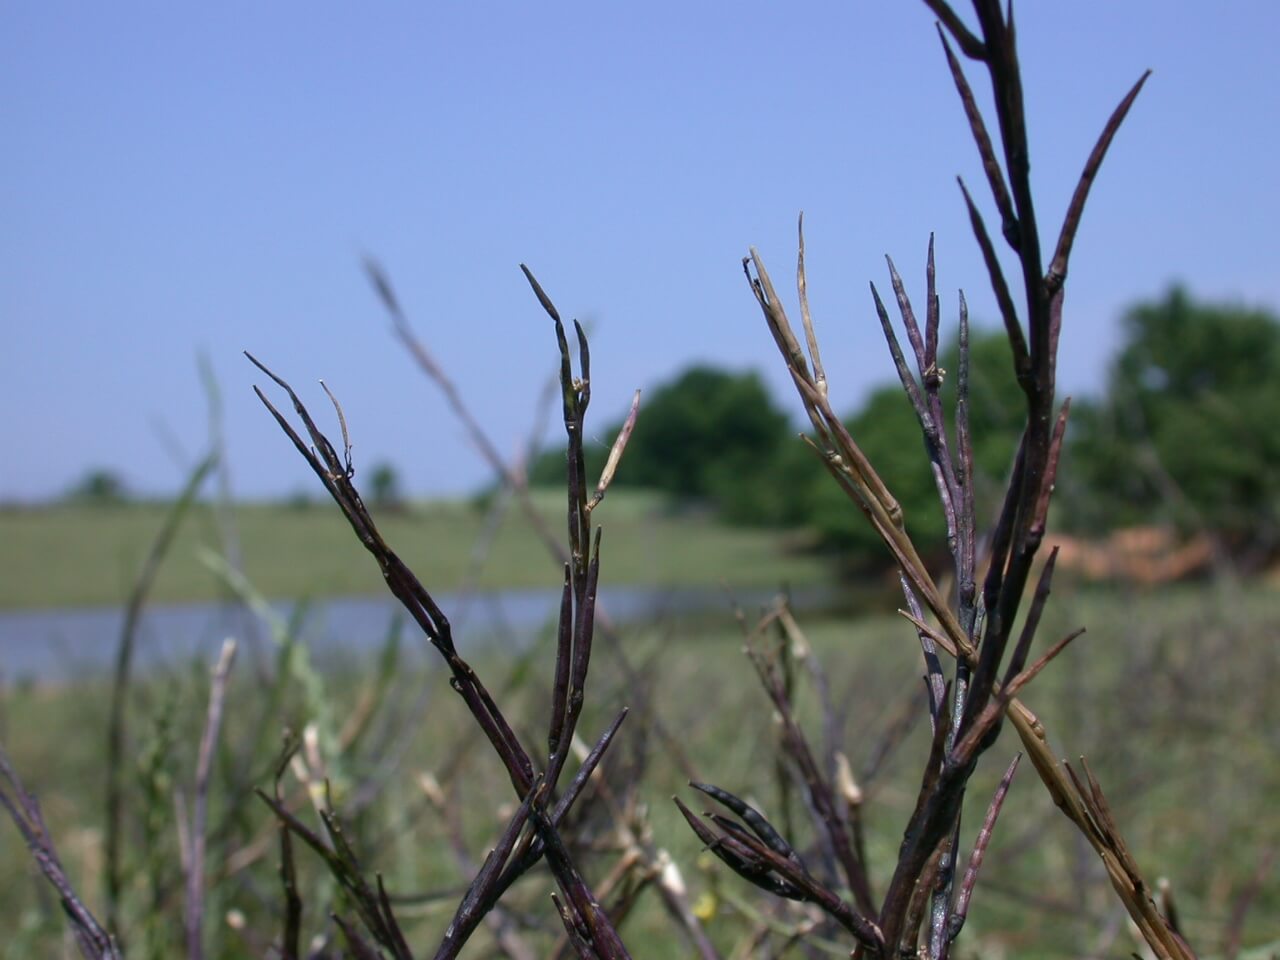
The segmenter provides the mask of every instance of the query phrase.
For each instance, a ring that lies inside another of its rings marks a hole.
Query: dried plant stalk
[[[438,960],[456,957],[480,922],[514,881],[544,857],[563,897],[559,907],[575,942],[584,940],[599,960],[620,960],[630,957],[610,920],[587,885],[559,833],[559,824],[611,740],[625,712],[605,735],[591,759],[552,810],[547,806],[564,768],[584,704],[593,642],[600,566],[600,531],[590,526],[591,509],[607,489],[611,474],[601,478],[594,502],[588,500],[583,451],[584,419],[590,398],[590,351],[584,330],[575,321],[579,374],[575,375],[565,327],[556,308],[527,267],[522,268],[536,296],[552,320],[560,354],[560,383],[568,447],[567,522],[569,537],[546,759],[541,771],[475,670],[458,654],[449,620],[430,594],[383,539],[352,481],[354,473],[347,422],[335,397],[325,385],[344,439],[342,456],[319,429],[291,386],[250,355],[249,359],[286,392],[311,441],[309,445],[257,387],[258,396],[333,497],[362,544],[376,560],[392,593],[398,598],[449,667],[451,686],[462,698],[504,766],[522,805],[469,887],[435,955]],[[398,958],[410,955],[379,879],[376,893],[343,836],[337,813],[327,802],[320,811],[330,842],[310,831],[275,798],[258,791],[284,825],[320,855],[354,901],[360,922],[381,948]],[[629,430],[611,454],[611,470],[616,470]],[[380,286],[385,300],[401,315],[385,279]],[[359,932],[351,927],[347,938],[352,950],[359,951]]]
[[[926,0],[940,21],[941,42],[1001,220],[1001,232],[1017,258],[1023,283],[1025,332],[1000,260],[976,204],[960,184],[1012,349],[1014,368],[1026,402],[1025,429],[996,525],[988,538],[987,571],[979,591],[973,457],[968,420],[968,315],[960,295],[960,357],[953,442],[940,398],[939,316],[932,237],[929,245],[923,327],[892,259],[888,261],[890,279],[915,369],[900,344],[887,308],[872,284],[873,303],[905,394],[917,415],[944,514],[956,585],[954,601],[936,583],[907,534],[902,509],[828,403],[828,384],[810,311],[802,223],[796,279],[807,357],[757,250],[743,260],[746,276],[814,429],[811,444],[832,476],[873,526],[900,572],[907,610],[924,653],[932,745],[892,879],[877,913],[870,909],[850,876],[860,923],[848,926],[864,956],[895,957],[905,953],[943,959],[964,923],[981,860],[1015,766],[1015,761],[992,802],[958,890],[955,886],[961,807],[979,756],[993,744],[1007,715],[1051,797],[1100,854],[1122,903],[1159,958],[1191,958],[1190,948],[1160,914],[1091,774],[1085,784],[1051,754],[1042,725],[1015,695],[1082,630],[1069,635],[1029,666],[1025,666],[1049,595],[1056,551],[1042,568],[1021,633],[1011,644],[1013,629],[1045,531],[1070,405],[1055,411],[1055,374],[1067,264],[1088,194],[1103,158],[1147,77],[1145,73],[1114,110],[1086,163],[1065,217],[1048,272],[1043,270],[1036,211],[1030,189],[1027,132],[1013,21],[996,0],[973,0],[979,28],[973,32],[944,0]],[[783,851],[736,797],[702,788],[730,806],[742,822],[711,815],[714,831],[680,807],[700,838],[741,876],[776,895],[819,903],[839,893],[823,883],[819,894],[798,882],[811,873]],[[758,652],[751,652],[760,677],[783,723],[785,749],[798,763],[817,821],[826,821],[822,800],[830,790],[806,768],[807,743],[792,717],[790,694]],[[947,36],[987,69],[992,85],[998,133],[993,139]],[[955,658],[954,676],[947,682],[937,650]]]

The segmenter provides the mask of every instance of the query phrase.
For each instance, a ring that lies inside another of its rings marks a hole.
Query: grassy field
[[[1025,697],[1053,733],[1061,756],[1087,755],[1148,878],[1167,877],[1178,897],[1185,931],[1204,956],[1222,955],[1230,922],[1267,849],[1280,849],[1280,818],[1265,797],[1280,795],[1280,643],[1280,597],[1274,585],[1200,585],[1141,592],[1075,587],[1062,575],[1041,629],[1042,644],[1078,625],[1090,629]],[[211,800],[209,957],[262,956],[276,927],[279,898],[272,818],[245,785],[267,787],[280,732],[324,718],[335,741],[375,702],[368,727],[325,767],[354,841],[397,894],[413,895],[399,912],[414,945],[434,945],[473,869],[510,813],[510,785],[438,669],[399,664],[379,675],[372,662],[349,662],[323,675],[284,672],[280,685],[255,675],[244,657],[233,677],[223,751]],[[618,708],[651,698],[654,712],[632,711],[606,771],[616,796],[595,798],[596,809],[630,795],[637,826],[679,863],[716,943],[728,953],[748,921],[769,914],[776,905],[707,858],[669,800],[676,793],[691,801],[675,748],[703,779],[743,794],[779,820],[794,819],[794,839],[813,839],[797,800],[786,813],[776,789],[774,716],[743,655],[741,633],[726,613],[626,628],[625,656],[640,672],[625,676],[608,645],[599,647],[582,731],[593,738]],[[1128,956],[1136,949],[1097,859],[1049,801],[1030,769],[1020,772],[985,866],[959,956]],[[864,793],[868,848],[879,890],[887,881],[918,786],[928,732],[918,723],[882,763],[876,760],[885,733],[921,694],[918,645],[889,600],[879,615],[804,622],[840,718],[839,734]],[[139,679],[131,696],[126,914],[133,955],[163,957],[180,949],[182,908],[175,808],[189,788],[208,684],[205,667]],[[71,686],[0,686],[0,740],[41,801],[73,881],[98,906],[103,878],[106,684],[88,681]],[[673,515],[656,497],[621,493],[603,506],[606,583],[762,586],[831,582],[817,558],[790,550],[785,532],[729,530],[698,514]],[[0,513],[3,608],[120,602],[164,516],[159,506],[72,508]],[[305,508],[240,506],[236,519],[249,578],[269,596],[379,593],[378,572],[333,508],[318,503]],[[385,515],[384,533],[434,590],[461,585],[486,515],[468,503],[436,504]],[[544,643],[520,655],[487,654],[476,664],[528,744],[542,740],[552,651]],[[55,955],[62,923],[30,870],[0,872],[0,957]],[[196,553],[219,542],[211,510],[201,506],[190,515],[156,585],[156,601],[213,599],[219,587]],[[511,514],[487,552],[481,586],[554,586],[555,566],[519,516]],[[686,956],[687,948],[653,895],[645,895],[622,929],[637,958]],[[1280,888],[1271,876],[1258,886],[1243,938],[1247,947],[1280,940]],[[1008,732],[978,770],[964,821],[967,846],[996,780],[1017,746]],[[316,858],[303,851],[298,859],[306,896],[324,902],[332,890]],[[543,874],[512,892],[520,910],[544,916],[548,882]],[[453,814],[444,818],[424,800],[423,774],[442,782]],[[0,823],[0,859],[15,864],[26,859],[16,832]],[[615,855],[604,842],[583,860],[595,878],[606,873]],[[561,527],[559,496],[538,499],[554,530]],[[816,722],[815,691],[801,681],[799,705]],[[676,740],[671,748],[651,722],[654,715]],[[324,917],[305,916],[308,932],[323,929]],[[529,934],[544,956],[551,935]],[[460,838],[472,865],[465,869],[455,853]],[[486,956],[482,937],[467,955]]]
[[[611,494],[595,514],[604,529],[602,569],[607,583],[618,584],[717,586],[723,579],[737,587],[826,582],[830,573],[820,559],[787,549],[795,533],[727,528],[704,514],[674,514],[660,497],[626,491]],[[39,509],[0,511],[0,609],[118,604],[126,595],[162,522],[166,508],[158,505],[95,507],[65,505]],[[319,501],[307,506],[243,505],[234,511],[247,577],[269,598],[287,598],[380,593],[384,588],[379,572],[333,504]],[[486,520],[484,510],[466,502],[436,502],[378,515],[383,535],[433,591],[448,592],[462,585]],[[212,509],[199,505],[187,518],[154,586],[154,602],[209,600],[220,596],[218,581],[198,557],[200,548],[221,549]],[[560,578],[544,547],[514,508],[506,517],[487,555],[479,583],[480,587],[557,587]],[[555,532],[563,531],[563,495],[538,492],[536,504]]]
[[[1280,817],[1266,798],[1279,795],[1280,604],[1274,589],[1190,587],[1143,594],[1072,589],[1065,581],[1055,593],[1044,628],[1045,640],[1079,624],[1090,630],[1028,693],[1026,700],[1054,733],[1062,756],[1087,755],[1148,877],[1168,877],[1176,894],[1187,934],[1205,957],[1220,955],[1231,916],[1266,850],[1280,845]],[[330,768],[340,805],[355,806],[362,782],[381,783],[348,827],[394,892],[425,894],[403,910],[410,938],[422,950],[435,943],[468,876],[449,853],[451,828],[423,802],[421,774],[438,776],[455,802],[466,846],[478,860],[510,811],[510,785],[437,670],[395,672],[364,745]],[[1098,862],[1055,809],[1028,768],[1015,783],[979,885],[960,956],[1129,956],[1135,949]],[[626,635],[627,652],[699,777],[745,794],[780,820],[773,778],[775,723],[741,651],[741,636],[728,616],[635,628]],[[870,854],[882,889],[917,789],[927,732],[918,724],[874,774],[868,772],[884,731],[919,691],[919,655],[913,633],[888,613],[854,620],[814,620],[804,624],[843,717],[840,734],[865,792]],[[7,690],[0,715],[0,736],[40,797],[73,877],[96,900],[102,863],[101,799],[104,688]],[[173,934],[181,909],[172,891],[162,910],[147,906],[154,877],[175,877],[172,791],[187,781],[207,680],[194,671],[139,684],[133,713],[138,749],[130,775],[134,799],[131,916],[160,945]],[[668,799],[674,792],[691,799],[676,763],[641,713],[632,713],[608,774],[618,790],[635,781],[654,843],[671,852],[708,916],[711,935],[725,949],[734,943],[746,913],[761,914],[770,904],[734,876],[705,860]],[[250,929],[272,931],[278,895],[273,846],[253,847],[271,836],[271,817],[252,797],[234,805],[216,791],[210,822],[227,830],[210,858],[216,876],[238,857],[248,864],[218,882],[211,904],[215,918],[236,910]],[[266,786],[276,730],[306,718],[305,696],[292,688],[269,718],[257,683],[243,663],[232,686],[224,777],[250,770]],[[551,665],[544,646],[519,659],[491,656],[477,664],[530,744],[538,741]],[[2,956],[51,955],[59,918],[41,904],[28,871],[0,871],[0,912],[8,938]],[[683,956],[687,950],[650,894],[622,928],[637,958]],[[621,678],[614,655],[601,648],[583,730],[594,737],[618,706],[637,702],[636,682]],[[1273,875],[1262,884],[1245,928],[1246,947],[1280,939],[1280,889]],[[964,834],[971,839],[995,779],[1017,746],[1008,730],[974,780]],[[334,716],[354,716],[373,671],[366,663],[326,678]],[[263,950],[224,923],[215,923],[210,956],[258,956]],[[528,909],[543,914],[548,886],[544,873],[512,894]],[[299,857],[306,890],[324,889],[315,856]],[[0,857],[13,864],[23,855],[16,835],[0,828]],[[607,844],[585,861],[597,877],[612,863]],[[800,698],[812,714],[813,693],[802,684]],[[486,956],[480,940],[466,956]],[[323,922],[307,915],[309,932]]]

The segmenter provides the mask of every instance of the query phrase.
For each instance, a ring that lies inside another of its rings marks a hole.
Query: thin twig
[[[385,272],[374,260],[366,258],[364,264],[367,275],[392,319],[396,335],[426,375],[441,389],[455,415],[463,425],[475,446],[505,488],[511,491],[525,519],[555,562],[561,566],[571,561],[570,553],[552,531],[531,497],[525,476],[506,462],[465,403],[460,392],[439,363],[414,332]],[[648,721],[686,777],[693,777],[695,772],[681,739],[672,732],[643,694],[644,687],[622,644],[621,636],[603,608],[596,608],[596,626],[607,645],[606,649],[622,670],[628,687],[639,694],[634,707],[646,713]],[[559,314],[530,271],[521,265],[539,302],[554,320],[559,320]],[[562,364],[561,376],[566,372]]]
[[[1272,846],[1263,852],[1253,875],[1233,905],[1225,933],[1223,955],[1226,960],[1237,960],[1243,941],[1245,924],[1248,914],[1272,872],[1280,855],[1280,848]]]
[[[35,864],[56,892],[78,948],[86,960],[121,960],[123,955],[116,942],[97,920],[73,888],[60,861],[35,796],[27,792],[4,751],[0,746],[0,802],[21,834]]]
[[[185,927],[188,957],[192,960],[200,960],[203,956],[204,872],[206,843],[205,829],[207,817],[209,787],[213,758],[221,727],[226,692],[231,668],[238,646],[234,639],[227,639],[224,643],[214,670],[204,731],[200,742],[195,776],[193,807],[189,832],[190,850],[187,869]]]

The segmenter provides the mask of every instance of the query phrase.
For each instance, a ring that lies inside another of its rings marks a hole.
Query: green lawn
[[[788,549],[795,533],[727,528],[703,514],[673,512],[660,497],[634,492],[611,493],[594,515],[603,528],[602,579],[611,584],[770,586],[824,582],[830,574],[821,559]],[[66,506],[0,512],[0,609],[121,603],[163,521],[166,507],[158,505],[94,507]],[[234,512],[247,576],[264,595],[274,598],[378,593],[384,589],[380,575],[333,504],[319,501],[309,506],[241,505]],[[432,591],[447,592],[463,585],[485,522],[485,511],[465,502],[432,502],[376,516],[385,537]],[[201,548],[222,549],[212,509],[200,504],[186,519],[154,586],[153,600],[160,602],[215,599],[220,585],[197,556]],[[484,559],[479,582],[483,588],[555,586],[560,582],[555,564],[522,516],[511,509]],[[534,498],[553,531],[563,537],[563,495],[538,492]]]

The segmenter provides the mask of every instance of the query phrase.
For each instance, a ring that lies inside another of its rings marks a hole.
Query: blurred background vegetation
[[[1133,525],[1168,525],[1183,535],[1216,537],[1230,562],[1242,572],[1256,572],[1275,559],[1280,537],[1280,435],[1273,422],[1280,405],[1280,322],[1270,311],[1196,301],[1182,288],[1173,288],[1161,298],[1132,306],[1122,318],[1122,344],[1109,363],[1103,395],[1073,399],[1062,480],[1054,505],[1056,529],[1090,537]],[[674,510],[699,504],[730,524],[805,527],[817,544],[854,570],[884,561],[878,538],[822,470],[812,469],[815,459],[757,375],[699,366],[687,370],[646,397],[618,487],[644,487],[666,493]],[[849,430],[903,506],[912,537],[926,551],[941,557],[946,530],[924,450],[902,439],[919,435],[914,413],[896,381],[871,390],[864,403],[844,416]],[[1011,368],[1008,342],[1002,331],[988,328],[972,334],[970,403],[980,517],[992,515],[1004,486],[1021,430],[1021,394]],[[529,467],[530,484],[557,486],[563,473],[563,454],[548,449]],[[597,474],[620,421],[592,449]],[[945,350],[944,371],[956,369],[957,346]]]
[[[1249,576],[1273,566],[1280,550],[1280,437],[1272,421],[1280,405],[1280,320],[1267,310],[1198,301],[1176,287],[1159,299],[1139,303],[1123,314],[1121,346],[1109,362],[1102,394],[1074,398],[1053,522],[1056,534],[1081,541],[1080,552],[1123,529],[1159,530],[1146,552],[1169,552],[1191,543],[1204,545],[1176,570],[1179,576],[1205,573],[1210,564]],[[613,574],[630,583],[715,582],[716,577],[758,587],[769,574],[796,573],[806,580],[839,579],[884,569],[884,554],[875,535],[834,484],[759,375],[698,364],[649,392],[613,490],[644,493],[626,512],[655,539],[643,562]],[[119,594],[119,578],[102,581],[112,558],[137,558],[163,505],[134,500],[121,477],[106,469],[89,469],[53,509],[0,508],[0,555],[12,576],[0,590],[0,607],[106,603]],[[246,505],[246,564],[271,597],[370,592],[378,580],[362,567],[332,562],[344,525],[304,489],[279,504]],[[844,417],[850,431],[903,506],[909,531],[926,557],[946,558],[944,521],[913,413],[897,382],[885,382]],[[972,335],[971,412],[979,516],[993,517],[1020,435],[1020,392],[1010,369],[1007,340],[999,330],[976,327]],[[416,545],[438,584],[457,585],[464,566],[454,551],[427,549],[420,536],[433,528],[443,543],[471,540],[499,487],[478,491],[469,504],[413,503],[394,464],[382,460],[362,469],[365,496]],[[786,531],[770,539],[779,556],[742,581],[673,546],[691,522],[729,551],[766,541],[752,530]],[[561,447],[540,450],[527,465],[527,481],[549,514],[554,514],[565,465]],[[195,569],[181,586],[167,571],[156,594],[164,600],[208,599],[213,595]],[[587,451],[589,476],[598,476],[622,417],[593,432]],[[490,585],[528,586],[531,567],[517,563],[485,581]],[[954,341],[944,352],[944,395],[953,392],[957,350]],[[44,551],[58,555],[58,564],[26,563]],[[1088,568],[1094,577],[1114,568],[1101,562]]]
[[[1280,532],[1280,321],[1269,311],[1202,302],[1176,288],[1127,312],[1102,395],[1075,399],[1048,543],[1076,541],[1079,564],[1061,563],[1047,633],[1088,626],[1089,656],[1068,654],[1031,698],[1068,755],[1088,754],[1144,867],[1173,886],[1189,938],[1209,956],[1266,956],[1280,938],[1280,897],[1267,851],[1280,848],[1280,817],[1266,813],[1280,787],[1277,699],[1280,615],[1274,576]],[[849,758],[867,795],[872,863],[890,870],[928,731],[909,727],[893,754],[874,753],[902,712],[868,690],[919,694],[919,652],[909,627],[885,612],[898,603],[877,542],[756,374],[697,365],[648,394],[619,475],[599,513],[605,532],[603,583],[697,588],[716,595],[710,613],[659,612],[623,627],[638,678],[602,651],[585,729],[600,730],[613,704],[635,701],[639,682],[704,779],[746,790],[763,806],[781,802],[761,766],[776,736],[729,613],[731,594],[752,588],[839,586],[838,601],[807,612],[804,622],[840,710],[840,732],[860,748]],[[393,629],[378,658],[351,652],[299,667],[294,627],[312,615],[303,603],[265,622],[285,638],[270,688],[243,663],[228,692],[232,704],[211,813],[209,957],[264,956],[278,901],[270,814],[244,793],[246,785],[269,786],[278,729],[306,727],[321,696],[341,749],[328,759],[353,839],[407,902],[401,913],[414,943],[434,943],[470,873],[448,850],[459,839],[478,859],[502,820],[503,773],[482,751],[465,750],[467,721],[444,676]],[[965,935],[963,956],[1129,956],[1134,948],[1098,864],[1031,782],[1014,786]],[[133,690],[124,912],[136,956],[171,957],[182,942],[177,802],[188,780],[208,682],[204,666],[183,663],[140,674]],[[182,525],[149,593],[152,602],[316,598],[380,592],[381,577],[318,487],[273,504],[230,504],[246,586],[238,593],[196,556],[226,532],[214,503],[200,502]],[[170,506],[137,499],[111,471],[91,470],[54,505],[0,510],[0,608],[120,604]],[[110,691],[100,678],[38,682],[6,674],[0,687],[0,738],[42,802],[71,877],[97,906],[103,868],[102,727]],[[496,485],[464,502],[414,502],[390,461],[364,466],[358,480],[388,539],[433,591],[554,588],[560,573]],[[727,951],[762,908],[704,858],[668,803],[688,775],[639,713],[624,727],[622,778],[633,777],[655,841],[679,863],[712,939]],[[885,383],[846,415],[848,428],[901,502],[921,552],[945,560],[943,521],[914,416],[897,383]],[[1020,398],[1002,331],[973,331],[971,401],[980,516],[994,512],[1019,432]],[[67,946],[59,917],[6,825],[0,832],[2,957],[55,956]],[[504,701],[539,709],[550,642],[545,631],[531,644],[479,654],[480,672],[505,679]],[[622,931],[640,957],[684,955],[686,946],[652,898],[641,903]],[[539,450],[527,464],[534,513],[553,528],[562,521],[564,453]],[[1133,566],[1089,566],[1089,551],[1117,550],[1116,529],[1163,531]],[[322,869],[299,858],[309,904],[335,895]],[[597,476],[620,421],[592,432],[588,476]],[[431,810],[429,785],[439,776],[459,817],[450,823]],[[1160,568],[1160,557],[1198,543],[1187,564]],[[1007,757],[975,780],[981,803]],[[308,914],[308,931],[320,937],[328,921]],[[942,362],[954,387],[955,344]]]

